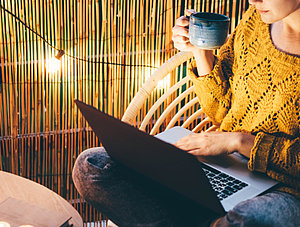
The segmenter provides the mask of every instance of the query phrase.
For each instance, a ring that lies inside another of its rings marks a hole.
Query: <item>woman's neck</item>
[[[272,40],[275,46],[280,50],[289,54],[300,56],[300,25],[299,21],[300,15],[300,10],[297,10],[292,14],[282,20],[276,22],[272,24],[271,23],[270,29]]]
[[[296,36],[300,36],[300,9],[297,10],[285,18],[281,21],[282,23],[282,32],[286,35]]]

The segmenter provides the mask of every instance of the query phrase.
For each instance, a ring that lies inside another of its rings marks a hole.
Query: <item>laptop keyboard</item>
[[[202,163],[202,167],[211,184],[213,189],[217,192],[217,195],[220,201],[248,186],[248,184],[237,179],[233,177],[215,169]]]

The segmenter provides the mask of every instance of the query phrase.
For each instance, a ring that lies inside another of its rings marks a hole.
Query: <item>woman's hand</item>
[[[174,43],[175,48],[176,48],[181,51],[193,52],[196,47],[189,42],[189,21],[188,16],[192,15],[190,14],[195,13],[195,10],[185,10],[187,16],[185,16],[182,16],[177,19],[173,28],[172,39]]]
[[[189,38],[189,21],[188,17],[184,16],[181,16],[181,17],[177,19],[174,27],[173,28],[172,39],[174,43],[174,47],[181,51],[192,52],[195,58],[197,65],[198,72],[198,76],[202,76],[206,75],[210,73],[213,67],[214,58],[213,51],[211,50],[204,50],[197,47],[190,43]],[[192,10],[186,10],[186,15],[189,16],[196,11]]]
[[[181,149],[185,150],[192,154],[196,156],[201,156],[203,157],[208,156],[212,156],[227,155],[237,151],[242,154],[249,158],[251,150],[254,144],[255,136],[248,133],[236,132],[202,132],[200,133],[191,134],[177,141],[174,145]]]

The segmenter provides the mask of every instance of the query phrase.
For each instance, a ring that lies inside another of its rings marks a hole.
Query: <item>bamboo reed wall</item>
[[[183,14],[185,8],[194,8],[198,11],[216,12],[227,14],[232,20],[232,29],[236,26],[248,4],[246,0],[133,0],[0,0],[0,120],[0,169],[26,177],[42,184],[64,197],[78,209],[85,222],[100,220],[102,215],[81,200],[72,183],[71,175],[72,167],[77,156],[83,149],[101,145],[73,104],[74,99],[82,100],[110,114],[120,118],[136,92],[153,70],[176,53],[171,40],[172,28],[176,18]],[[61,66],[57,72],[49,72],[45,66],[48,59],[56,55],[57,50],[64,50],[66,54],[61,58]],[[163,90],[158,89],[142,112],[142,116]],[[183,67],[178,72],[178,78],[184,77],[185,71]]]

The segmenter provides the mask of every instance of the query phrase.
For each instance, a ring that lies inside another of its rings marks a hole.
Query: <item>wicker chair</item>
[[[139,129],[142,130],[147,131],[152,135],[154,135],[161,131],[173,127],[175,124],[185,128],[190,128],[192,131],[197,132],[204,130],[208,131],[215,130],[217,127],[211,124],[211,120],[207,117],[201,108],[194,107],[198,104],[198,100],[194,93],[189,77],[186,76],[165,91],[150,108],[144,118],[140,120]],[[192,57],[192,53],[186,52],[179,52],[157,69],[150,77],[140,89],[131,102],[123,115],[122,121],[132,124],[136,119],[147,99],[156,87],[159,81],[163,80],[166,76]],[[195,125],[197,121],[197,125],[191,128],[191,124]],[[147,129],[150,124],[151,130]],[[155,119],[152,118],[155,114]],[[181,88],[185,87],[185,89]]]
[[[187,52],[179,52],[171,58],[155,71],[140,89],[131,102],[123,115],[122,121],[132,124],[137,121],[141,123],[138,124],[140,130],[148,131],[152,136],[162,131],[170,128],[175,125],[179,125],[182,127],[188,128],[195,132],[198,132],[203,130],[208,131],[212,131],[216,129],[216,126],[212,125],[211,121],[205,114],[201,108],[193,108],[198,105],[198,100],[194,93],[189,77],[187,76],[168,88],[157,100],[150,108],[143,118],[139,120],[138,116],[145,103],[160,81],[164,79],[168,74],[173,72],[177,67],[181,65],[192,57],[192,54]],[[108,227],[116,227],[116,225],[109,220],[108,223]],[[168,106],[164,104],[168,102]],[[185,90],[180,88],[185,87]]]

